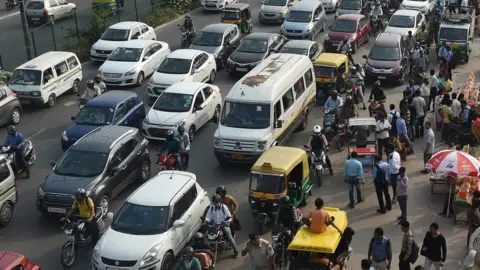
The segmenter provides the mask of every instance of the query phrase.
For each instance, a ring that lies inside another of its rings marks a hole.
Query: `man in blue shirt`
[[[162,152],[166,149],[168,149],[168,154],[175,155],[177,160],[176,165],[176,169],[179,170],[183,170],[182,159],[180,155],[182,151],[182,149],[180,141],[177,137],[174,136],[174,132],[172,130],[168,130],[166,136],[166,145]]]
[[[379,209],[377,209],[377,213],[385,214],[387,209],[389,212],[391,209],[391,198],[389,194],[388,185],[389,167],[388,163],[382,161],[381,155],[375,155],[375,165],[372,171],[372,177],[374,180],[375,188],[379,205]],[[383,196],[385,197],[386,205],[384,201]]]
[[[471,124],[469,120],[470,112],[470,108],[467,104],[466,100],[461,99],[461,112],[460,116],[462,121],[462,126],[465,127],[470,127],[470,123]]]
[[[14,151],[16,159],[17,171],[24,169],[26,173],[27,180],[30,176],[29,168],[27,163],[25,159],[23,148],[25,141],[24,137],[21,133],[17,132],[15,126],[12,125],[7,127],[7,133],[8,135],[3,145],[5,147],[9,146],[11,151]]]
[[[362,196],[360,183],[364,184],[364,175],[362,163],[356,159],[358,154],[354,151],[353,151],[350,158],[345,162],[344,167],[344,181],[348,183],[349,187],[349,201],[350,199],[349,207],[353,209],[355,205],[354,196],[354,188],[356,189],[357,197],[357,203],[363,202],[364,200]]]
[[[438,51],[438,55],[437,55],[439,59],[443,59],[441,58],[447,59],[447,45],[446,41],[444,41]]]
[[[327,114],[323,117],[325,118],[324,120],[328,122],[330,122],[335,115],[335,112],[338,107],[342,105],[343,102],[340,96],[339,98],[336,90],[332,90],[330,97],[329,97],[325,103],[324,107],[325,113],[332,112],[331,114]]]
[[[411,143],[408,136],[407,126],[405,120],[405,116],[406,118],[405,112],[401,112],[403,113],[400,113],[400,118],[396,120],[397,134],[400,141],[400,142],[405,143],[407,148],[408,147],[411,146]]]

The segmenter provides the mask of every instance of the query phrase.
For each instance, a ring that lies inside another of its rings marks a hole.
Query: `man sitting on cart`
[[[324,233],[329,225],[332,225],[339,233],[340,235],[344,234],[342,232],[336,225],[332,220],[330,216],[326,211],[322,209],[324,205],[324,202],[322,198],[316,198],[315,203],[316,209],[310,211],[308,217],[303,219],[303,223],[308,227],[310,232],[319,234]]]

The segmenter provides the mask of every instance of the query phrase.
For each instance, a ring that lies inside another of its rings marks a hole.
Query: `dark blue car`
[[[122,91],[117,90],[107,92],[90,100],[80,111],[76,117],[72,117],[73,123],[62,133],[61,144],[63,150],[65,151],[79,139],[94,129],[99,126],[112,125],[136,127],[140,127],[145,116],[145,110],[144,103],[136,93],[129,91]]]

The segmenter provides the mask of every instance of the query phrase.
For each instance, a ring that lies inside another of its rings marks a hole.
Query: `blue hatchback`
[[[94,129],[99,126],[114,125],[136,127],[140,127],[145,116],[145,110],[144,103],[136,93],[129,91],[124,91],[114,90],[103,94],[90,100],[80,111],[76,117],[72,117],[73,123],[62,133],[61,144],[63,150],[65,151],[79,139]]]

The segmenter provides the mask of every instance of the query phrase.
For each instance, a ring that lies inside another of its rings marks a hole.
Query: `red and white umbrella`
[[[467,153],[463,151],[453,150],[443,150],[433,155],[431,159],[426,163],[426,169],[437,175],[450,175],[455,177],[470,176],[478,176],[479,174],[480,162],[475,158]]]

